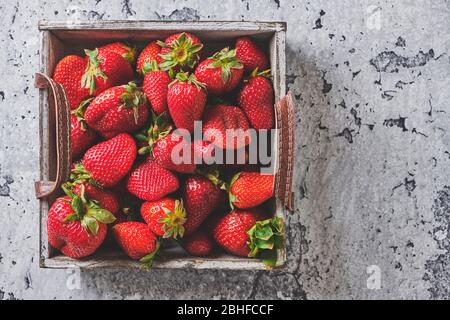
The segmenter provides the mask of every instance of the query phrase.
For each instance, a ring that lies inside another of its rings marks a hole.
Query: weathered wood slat
[[[253,31],[266,31],[277,32],[286,30],[286,22],[265,22],[221,21],[204,21],[200,22],[168,21],[134,20],[120,20],[98,21],[49,21],[43,20],[38,23],[39,30],[44,31],[77,30],[84,30],[88,29],[97,30],[135,30],[139,31],[152,30],[158,31],[163,30],[172,30],[215,31],[231,31],[236,30]]]

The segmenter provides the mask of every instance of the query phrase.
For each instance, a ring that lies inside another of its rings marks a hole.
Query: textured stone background
[[[101,1],[2,1],[0,7],[2,13],[0,41],[0,104],[1,108],[0,199],[0,299],[43,298],[111,298],[118,299],[163,298],[279,298],[287,299],[352,298],[450,298],[450,137],[448,128],[450,112],[450,42],[448,24],[450,20],[450,2],[445,0],[427,1],[244,1]],[[297,97],[298,169],[296,179],[296,210],[288,219],[289,268],[281,272],[159,271],[146,272],[106,271],[81,271],[80,290],[66,285],[71,275],[62,270],[43,270],[38,268],[38,203],[34,198],[32,182],[38,178],[38,111],[37,90],[33,88],[33,73],[38,69],[39,41],[37,23],[39,19],[57,20],[75,19],[250,20],[283,20],[288,22],[287,42],[288,84]],[[382,287],[378,290],[368,289],[371,277],[366,268],[371,265],[379,266]]]

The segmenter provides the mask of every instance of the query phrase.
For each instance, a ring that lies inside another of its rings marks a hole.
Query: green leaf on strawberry
[[[96,88],[96,77],[102,78],[105,82],[108,78],[100,67],[100,62],[98,58],[98,49],[93,50],[89,50],[85,49],[85,54],[89,57],[85,72],[82,77],[81,82],[81,88],[89,88],[91,96],[95,92]]]
[[[231,77],[231,68],[240,69],[244,67],[242,63],[236,58],[236,49],[230,50],[228,48],[224,48],[219,52],[215,53],[210,59],[215,60],[209,64],[207,68],[221,68],[221,76],[223,83],[227,83]]]
[[[162,227],[164,232],[163,238],[173,238],[175,239],[183,237],[185,229],[183,225],[186,221],[186,212],[182,200],[176,200],[174,210],[172,211],[164,207],[161,207],[166,215],[166,217],[159,220],[160,223],[164,223]]]
[[[249,246],[250,250],[249,257],[256,257],[261,259],[267,265],[271,267],[275,266],[277,261],[277,249],[281,249],[284,244],[284,226],[283,219],[277,217],[257,222],[247,233],[250,239]]]
[[[109,211],[100,207],[97,201],[87,199],[85,195],[85,188],[83,183],[80,184],[80,188],[79,195],[75,194],[72,190],[74,183],[70,182],[67,182],[61,186],[64,191],[71,199],[70,203],[74,213],[67,216],[64,220],[65,223],[76,221],[80,221],[82,226],[88,234],[97,235],[99,227],[98,222],[109,224],[116,220],[115,216]]]
[[[172,130],[172,126],[169,120],[169,116],[164,112],[158,115],[152,111],[151,117],[151,121],[148,127],[143,129],[139,132],[134,135],[137,140],[141,142],[147,142],[149,145],[142,147],[138,150],[139,155],[144,155],[151,154],[153,150],[154,145],[158,140],[162,139],[168,135]]]

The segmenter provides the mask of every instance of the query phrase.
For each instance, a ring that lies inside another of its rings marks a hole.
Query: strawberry
[[[235,106],[221,105],[216,105],[205,112],[203,119],[203,129],[204,139],[213,143],[218,147],[224,149],[238,149],[244,147],[250,143],[249,124],[246,117],[240,108]]]
[[[98,185],[104,187],[111,187],[117,184],[121,179],[127,175],[131,168],[136,157],[136,145],[132,137],[127,134],[119,134],[113,138],[95,145],[86,151],[82,161],[82,166],[79,166],[74,173],[81,174],[86,178],[92,179]]]
[[[188,219],[184,225],[185,231],[185,235],[189,235],[197,229],[205,219],[219,204],[221,199],[223,199],[222,195],[224,191],[220,187],[220,183],[218,179],[218,172],[216,171],[210,175],[211,180],[201,175],[193,175],[188,177],[185,182],[183,188],[183,197]],[[211,181],[212,179],[216,184]]]
[[[82,57],[74,55],[69,55],[60,60],[56,66],[54,71],[53,78],[56,82],[60,84],[64,87],[71,109],[73,110],[79,107],[80,103],[90,95],[89,90],[81,86],[81,80],[83,75],[86,68],[86,61]]]
[[[204,88],[204,85],[197,81],[194,75],[188,76],[188,73],[178,73],[175,80],[169,85],[169,90],[167,96],[168,108],[176,127],[180,129],[187,129],[191,134],[194,130],[194,121],[200,121],[206,104],[206,92]]]
[[[83,101],[78,108],[72,111],[71,118],[71,148],[72,158],[76,158],[93,144],[96,139],[96,135],[94,131],[90,128],[87,125],[84,118],[84,114],[85,110],[89,104],[92,100],[92,98]]]
[[[284,240],[284,227],[283,220],[278,217],[264,220],[265,216],[259,212],[253,211],[243,211],[233,210],[219,220],[213,231],[216,243],[228,252],[235,255],[245,257],[254,257],[261,258],[266,265],[275,267],[277,259],[277,253],[276,249],[282,248]]]
[[[131,82],[126,85],[118,86],[110,88],[95,97],[85,112],[85,119],[88,125],[95,130],[100,133],[103,137],[110,138],[120,133],[135,131],[144,125],[148,118],[149,114],[149,107],[145,96],[137,87],[135,83]]]
[[[173,128],[172,124],[170,123],[170,119],[167,113],[162,113],[158,115],[151,111],[151,117],[148,126],[144,127],[136,133],[134,135],[138,143],[140,155],[152,154],[153,148],[156,142],[161,139],[165,137],[171,133]]]
[[[194,256],[206,256],[210,254],[214,247],[214,242],[207,232],[201,229],[199,229],[192,234],[182,239],[182,245],[185,250],[190,254]]]
[[[158,41],[158,44],[162,47],[160,56],[164,59],[163,60],[160,65],[163,70],[173,70],[177,71],[181,68],[186,69],[186,68],[193,69],[195,65],[200,59],[200,55],[203,45],[195,35],[185,32],[170,35],[164,42]]]
[[[163,60],[161,56],[160,57],[161,47],[157,42],[158,41],[154,41],[152,42],[151,42],[143,49],[138,58],[136,67],[136,71],[141,74],[143,73],[143,68],[146,62],[147,63],[152,63],[152,61],[155,61],[157,65],[158,64],[162,62]]]
[[[127,187],[130,193],[131,193],[143,200],[152,201],[159,199],[177,190],[179,186],[179,182],[177,177],[173,173],[157,164],[156,162],[149,160],[136,167],[131,173],[127,181]]]
[[[69,190],[65,190],[68,196],[63,197],[56,199],[49,211],[47,224],[48,240],[53,247],[61,251],[65,255],[77,259],[88,256],[97,250],[104,240],[107,232],[106,224],[112,223],[115,219],[112,213],[100,207],[97,203],[88,200],[85,198],[83,188],[80,192],[80,196],[76,195]]]
[[[112,51],[95,49],[96,50],[85,50],[86,56],[86,69],[81,79],[81,87],[89,89],[90,95],[96,96],[107,89],[116,86],[128,83],[134,79],[133,71],[129,63],[120,55]]]
[[[149,100],[154,111],[158,114],[168,111],[167,103],[167,99],[168,87],[171,81],[171,79],[167,72],[160,70],[155,60],[150,63],[145,63],[143,69],[144,77],[143,86],[143,90],[148,99]]]
[[[234,206],[238,208],[243,209],[255,207],[261,204],[273,196],[274,180],[274,176],[269,174],[263,174],[256,172],[240,172],[232,178],[229,189],[229,200],[232,207]]]
[[[196,169],[196,164],[194,163],[193,146],[189,141],[189,139],[177,133],[172,133],[156,142],[153,148],[153,159],[164,168],[181,173],[193,173]],[[188,154],[185,154],[186,150]]]
[[[115,42],[103,46],[99,48],[99,52],[106,51],[114,52],[115,53],[120,55],[126,60],[127,60],[130,65],[134,65],[136,57],[136,48],[128,45],[122,42]]]
[[[252,126],[256,129],[270,129],[274,127],[274,93],[270,81],[265,76],[268,70],[258,74],[258,69],[255,69],[248,80],[243,82],[244,84],[238,96],[239,105],[243,110]]]
[[[247,37],[241,37],[236,40],[235,49],[236,47],[236,57],[241,61],[244,66],[246,71],[250,72],[257,68],[260,70],[266,70],[269,66],[269,62],[267,57],[264,53],[251,38]]]
[[[194,156],[195,162],[193,163],[200,164],[207,164],[212,165],[215,161],[215,155],[216,149],[214,145],[208,141],[202,140],[197,140],[193,142]]]
[[[153,260],[159,249],[160,244],[156,237],[145,223],[135,222],[124,222],[115,225],[112,229],[115,239],[128,256],[135,260],[138,260],[148,267],[151,267]]]
[[[142,130],[134,135],[142,147],[137,151],[141,155],[149,154],[149,157],[166,169],[182,173],[191,173],[195,171],[196,167],[194,163],[193,148],[190,142],[190,136],[185,136],[178,133],[170,133],[173,127],[169,124],[167,115],[163,113],[157,116],[156,114],[152,113],[152,121],[148,129]]]
[[[83,187],[86,197],[92,200],[97,201],[100,206],[110,212],[115,216],[119,213],[120,207],[118,197],[114,192],[94,185],[93,181],[85,180],[84,181],[83,177],[76,174],[72,174],[70,178],[76,181],[72,182],[68,182],[64,184],[65,188],[72,191],[72,192],[80,197]],[[80,166],[80,164],[76,164],[75,167]]]
[[[236,51],[225,48],[221,51],[216,53],[211,57],[201,62],[197,67],[195,71],[196,78],[205,85],[209,94],[220,95],[230,92],[239,84],[244,72],[243,64],[236,58]]]
[[[173,237],[171,238],[183,237],[184,231],[183,225],[186,220],[186,214],[182,200],[178,200],[166,197],[155,201],[145,202],[142,204],[140,212],[142,217],[148,225],[150,229],[155,235],[165,237],[163,238]]]

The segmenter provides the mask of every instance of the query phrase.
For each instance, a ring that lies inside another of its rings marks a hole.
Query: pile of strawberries
[[[249,146],[249,136],[242,139],[224,139],[226,129],[270,129],[274,127],[274,97],[272,85],[269,79],[268,58],[250,37],[237,38],[234,49],[225,48],[204,59],[205,47],[195,35],[184,32],[169,36],[165,41],[155,41],[148,44],[136,59],[136,49],[119,41],[91,50],[85,50],[85,56],[70,55],[63,58],[55,67],[53,79],[65,88],[72,112],[71,123],[71,147],[73,163],[70,178],[62,187],[66,195],[57,199],[50,209],[48,219],[48,238],[51,245],[67,256],[77,259],[91,255],[104,243],[112,245],[118,244],[128,256],[150,266],[162,243],[169,238],[175,239],[190,255],[207,256],[220,248],[236,256],[260,258],[270,266],[276,263],[277,251],[283,244],[283,220],[271,216],[271,201],[274,185],[274,175],[260,173],[258,165],[240,164],[219,164],[209,161],[217,150],[235,151]],[[202,121],[204,134],[201,139],[191,140],[178,132],[181,128],[191,138],[195,121]],[[173,159],[174,148],[192,151],[192,161],[179,163]]]

